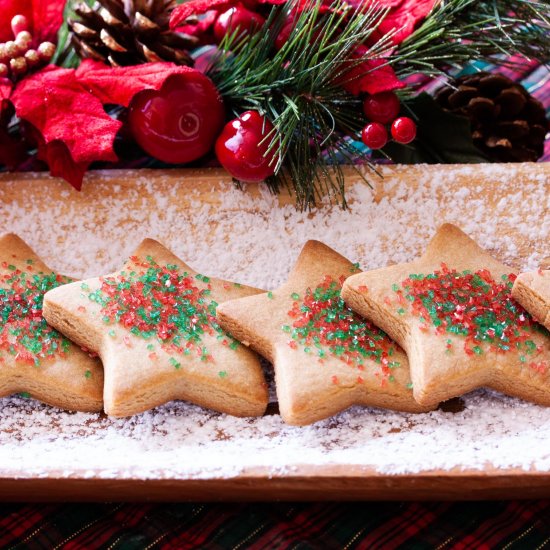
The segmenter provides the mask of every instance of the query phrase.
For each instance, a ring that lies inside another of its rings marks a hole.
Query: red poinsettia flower
[[[171,63],[150,63],[137,66],[112,68],[101,63],[86,59],[77,70],[62,68],[50,65],[15,82],[6,78],[0,80],[0,120],[8,118],[13,110],[22,123],[26,133],[37,145],[39,158],[48,164],[53,175],[63,177],[75,187],[80,188],[85,171],[92,162],[118,160],[113,148],[114,140],[123,123],[110,117],[103,108],[105,104],[114,104],[127,107],[135,94],[145,89],[159,89],[170,75],[185,73],[195,70],[187,67],[179,67]],[[10,22],[16,14],[25,16],[35,45],[49,40],[54,42],[63,19],[64,0],[0,0],[0,41],[14,39]],[[0,157],[0,163],[12,166],[16,165],[20,150],[19,143],[9,135],[3,123],[0,127],[0,143],[3,153]]]
[[[432,10],[439,0],[347,0],[347,2],[356,7],[363,6],[372,5],[373,2],[390,10],[381,22],[374,34],[373,39],[376,40],[385,34],[392,33],[392,43],[396,46],[405,40],[416,28],[419,24]]]
[[[45,41],[57,42],[57,34],[63,21],[63,11],[65,6],[66,0],[0,0],[0,42],[5,42],[13,39],[11,28],[11,21],[15,15],[22,15],[26,17],[29,26],[29,30],[33,37],[33,46]]]
[[[92,60],[84,60],[77,70],[49,66],[19,82],[12,92],[10,98],[18,117],[37,130],[32,133],[38,146],[38,157],[48,163],[52,174],[63,177],[76,188],[80,188],[84,172],[91,163],[97,161],[116,161],[117,157],[113,149],[114,140],[122,125],[120,121],[113,119],[105,112],[104,105],[113,104],[127,107],[135,94],[146,89],[158,90],[170,75],[194,72],[193,68],[177,66],[171,63],[151,63],[134,66],[113,68]]]

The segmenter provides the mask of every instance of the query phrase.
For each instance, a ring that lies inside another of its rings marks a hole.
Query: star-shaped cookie
[[[536,271],[520,274],[517,278],[512,289],[512,296],[540,323],[550,330],[550,270],[544,270],[540,269]]]
[[[346,280],[342,293],[347,304],[390,334],[406,351],[409,358],[414,395],[418,403],[432,405],[483,386],[545,405],[550,405],[550,339],[547,332],[510,296],[515,276],[512,269],[496,261],[458,228],[446,223],[438,231],[419,260],[355,275]]]
[[[268,392],[258,357],[223,331],[214,317],[218,302],[261,292],[255,289],[198,274],[156,241],[146,238],[119,272],[71,284],[47,293],[44,302],[44,314],[51,324],[78,343],[98,353],[103,362],[105,375],[104,398],[105,413],[112,416],[130,416],[175,399],[186,400],[205,407],[238,416],[261,416],[267,406]]]
[[[15,234],[7,234],[0,238],[0,397],[16,393],[23,393],[51,405],[70,410],[89,411],[102,410],[103,372],[100,361],[71,342],[47,323],[42,314],[43,295],[47,291],[74,280],[55,273],[45,265],[30,247]]]
[[[343,280],[359,268],[320,241],[309,241],[304,247],[286,283],[275,291],[223,303],[218,307],[217,314],[221,326],[272,362],[274,366],[277,392],[281,416],[288,424],[305,425],[328,417],[355,404],[359,404],[415,412],[428,410],[414,401],[410,387],[410,377],[406,355],[384,333],[352,312],[339,296]]]

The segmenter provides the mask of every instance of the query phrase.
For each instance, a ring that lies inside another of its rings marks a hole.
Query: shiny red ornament
[[[376,122],[371,122],[364,127],[362,131],[362,140],[366,146],[373,150],[383,148],[387,144],[388,140],[388,134],[386,129],[383,124]]]
[[[159,91],[148,90],[137,94],[130,104],[128,119],[129,127],[137,143],[151,156],[165,162],[174,164],[187,163],[196,160],[206,154],[211,148],[223,125],[225,114],[222,100],[216,88],[210,79],[197,71],[186,74],[173,76],[166,81]]]
[[[382,92],[376,94],[368,95],[363,102],[363,110],[365,115],[369,121],[385,124],[389,123],[398,116],[400,109],[400,102],[396,94],[392,92]]]
[[[260,15],[252,11],[241,5],[238,5],[231,8],[219,15],[214,25],[214,35],[218,43],[228,34],[232,34],[236,31],[240,34],[252,34],[258,31],[265,23],[265,19]]]
[[[227,171],[237,180],[245,182],[260,182],[273,175],[275,171],[276,160],[273,153],[268,153],[271,137],[266,138],[274,129],[273,123],[256,111],[247,111],[239,117],[227,123],[216,142],[215,150],[218,160]]]
[[[410,143],[414,140],[416,136],[417,128],[415,122],[411,119],[407,117],[400,117],[395,119],[391,126],[391,133],[394,140],[399,143],[406,144]]]

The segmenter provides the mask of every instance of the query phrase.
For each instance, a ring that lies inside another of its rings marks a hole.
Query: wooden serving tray
[[[356,409],[311,428],[286,429],[270,407],[270,416],[256,421],[236,421],[191,408],[159,409],[143,418],[114,423],[100,415],[74,415],[16,398],[0,399],[0,498],[6,500],[160,500],[296,500],[540,498],[550,496],[550,427],[550,411],[483,392],[435,413],[432,424],[421,417]],[[0,230],[17,232],[55,269],[81,278],[106,273],[118,266],[144,236],[158,238],[199,271],[273,289],[284,279],[302,243],[310,237],[323,240],[367,269],[416,257],[439,223],[456,222],[500,259],[521,268],[550,264],[550,164],[391,166],[381,168],[381,176],[368,173],[371,190],[350,169],[346,171],[349,184],[350,212],[328,204],[306,213],[296,213],[289,193],[273,198],[263,186],[248,186],[242,191],[233,189],[226,174],[219,170],[116,171],[89,173],[80,194],[63,182],[41,174],[0,174]],[[464,460],[455,457],[444,435],[455,431],[461,438],[453,446],[466,451]],[[521,433],[518,422],[506,427],[506,414],[515,419],[516,411],[532,435]],[[196,456],[211,458],[206,466],[186,467]],[[425,467],[413,446],[427,446]],[[374,455],[388,449],[391,468]],[[127,466],[122,463],[125,443],[131,444]],[[193,419],[199,419],[202,432],[193,432]],[[490,416],[505,417],[495,429]],[[159,456],[158,468],[151,463],[152,451]],[[173,410],[186,428],[177,429]],[[212,455],[201,455],[205,445],[212,447]],[[476,418],[486,402],[488,412]],[[402,453],[391,456],[392,445]],[[487,424],[485,438],[479,426]],[[97,456],[89,457],[90,449],[96,449]],[[299,452],[303,437],[304,455]],[[226,459],[232,467],[222,468]]]

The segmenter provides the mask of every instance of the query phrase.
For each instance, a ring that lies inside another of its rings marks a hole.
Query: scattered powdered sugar
[[[415,187],[390,169],[385,167],[384,193],[375,193],[361,182],[349,188],[350,211],[324,205],[312,212],[298,213],[292,205],[282,205],[264,189],[254,196],[220,183],[222,201],[206,201],[198,191],[186,190],[190,181],[180,181],[159,191],[159,182],[136,172],[133,186],[122,186],[113,175],[105,175],[79,196],[70,189],[61,191],[63,200],[52,200],[46,185],[13,200],[0,185],[0,210],[4,230],[18,233],[56,270],[83,277],[101,274],[117,268],[144,237],[158,238],[198,271],[272,290],[284,281],[305,240],[320,239],[366,269],[414,259],[421,252],[438,225],[445,221],[455,222],[503,262],[530,270],[548,258],[548,239],[550,235],[550,186],[547,171],[532,167],[519,186],[520,171],[502,166],[468,167],[415,170]],[[0,476],[139,478],[196,478],[231,477],[244,472],[262,471],[269,475],[289,473],[302,466],[353,465],[387,474],[413,473],[437,469],[482,469],[486,467],[550,470],[550,408],[540,407],[482,389],[463,397],[453,413],[444,410],[418,415],[356,407],[308,427],[287,427],[276,413],[253,419],[238,419],[177,401],[128,419],[110,419],[98,414],[68,413],[18,396],[0,399]],[[478,181],[491,181],[491,193]],[[185,207],[179,200],[184,192],[189,199]],[[457,184],[471,178],[475,181],[470,185]]]

